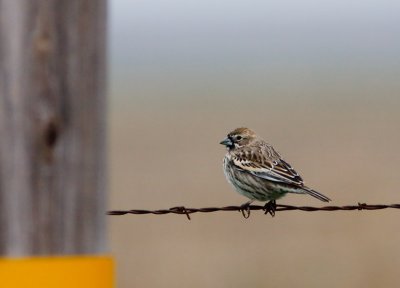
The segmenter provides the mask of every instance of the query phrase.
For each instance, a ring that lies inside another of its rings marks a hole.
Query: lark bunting
[[[304,194],[308,194],[322,201],[327,202],[331,199],[314,190],[304,185],[303,178],[276,152],[272,146],[259,137],[251,130],[247,128],[238,128],[228,134],[227,137],[219,143],[226,146],[227,150],[223,162],[223,167],[225,175],[229,183],[232,184],[236,191],[242,195],[250,199],[250,201],[242,205],[243,209],[249,209],[249,205],[255,200],[262,201],[269,201],[265,206],[266,213],[274,215],[276,206],[276,200],[284,196],[288,193]]]

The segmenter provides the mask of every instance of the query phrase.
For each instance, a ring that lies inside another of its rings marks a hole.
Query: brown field
[[[280,100],[275,94],[268,98],[225,97],[213,100],[211,96],[167,100],[141,100],[137,97],[112,99],[110,107],[110,209],[156,209],[184,205],[190,207],[234,205],[244,203],[246,199],[232,191],[224,179],[221,165],[225,150],[218,143],[230,129],[240,126],[250,126],[271,143],[300,173],[308,185],[332,198],[334,206],[364,202],[372,204],[399,203],[400,131],[399,101],[394,97],[379,98],[367,87],[364,96],[350,98],[333,96],[320,99],[316,97]],[[393,210],[363,212],[278,212],[275,218],[254,211],[249,219],[244,219],[239,212],[226,212],[192,215],[192,221],[188,221],[185,216],[173,215],[157,216],[153,215],[109,217],[111,250],[117,261],[118,287],[305,287],[399,287],[400,248],[399,211]],[[289,195],[278,203],[298,205],[324,205],[314,198],[300,195]],[[389,90],[384,95],[395,95],[397,90]]]

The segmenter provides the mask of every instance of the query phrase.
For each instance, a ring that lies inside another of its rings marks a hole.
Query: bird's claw
[[[264,207],[263,210],[266,212],[263,214],[269,214],[273,217],[275,216],[276,206],[277,208],[276,203],[276,201],[274,200],[270,200],[272,201],[267,202]]]
[[[251,201],[245,203],[240,206],[239,210],[242,214],[245,219],[248,219],[250,216],[251,211],[250,208],[250,204],[253,202]]]

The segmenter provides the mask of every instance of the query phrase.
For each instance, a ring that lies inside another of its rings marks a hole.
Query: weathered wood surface
[[[0,0],[0,256],[14,256],[58,254],[102,253],[105,248],[105,119],[106,110],[105,87],[105,60],[106,0]]]

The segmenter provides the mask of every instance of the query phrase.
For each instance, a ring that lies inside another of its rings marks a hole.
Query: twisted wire
[[[118,216],[130,214],[138,215],[149,214],[161,215],[170,214],[176,214],[185,215],[190,221],[190,214],[197,213],[210,213],[220,211],[240,211],[246,219],[250,216],[250,211],[265,210],[265,206],[255,205],[250,205],[244,209],[243,206],[208,207],[204,208],[187,208],[183,206],[168,208],[170,209],[148,210],[139,209],[127,210],[118,210],[108,211],[106,215]],[[400,204],[377,204],[369,205],[365,203],[358,203],[357,205],[335,206],[312,207],[310,206],[295,206],[279,204],[276,205],[276,211],[291,211],[296,210],[308,212],[321,211],[340,211],[367,210],[396,209],[400,209]]]

